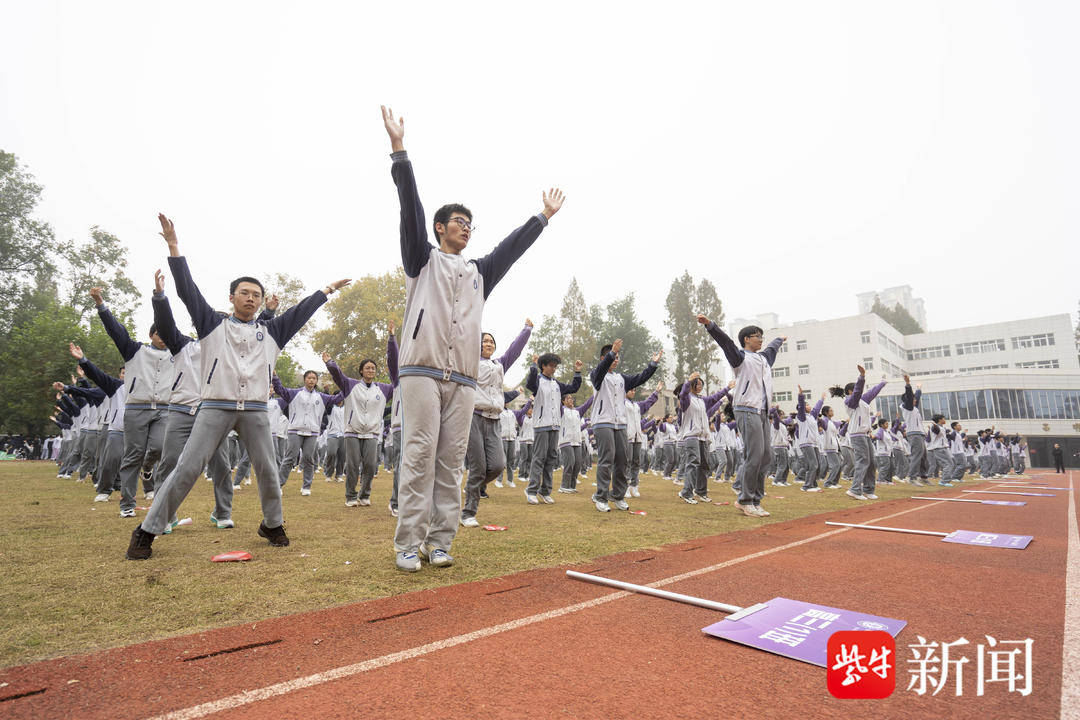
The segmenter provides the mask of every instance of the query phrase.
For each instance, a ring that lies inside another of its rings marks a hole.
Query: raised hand
[[[798,392],[800,396],[804,394],[803,387],[802,389],[801,385],[797,385],[798,389]]]
[[[266,309],[275,313],[280,303],[279,297],[275,294],[271,294],[265,301],[265,305]]]
[[[663,381],[659,381],[661,382],[658,382],[656,387],[655,392],[658,393],[662,392],[664,388],[664,384]]]
[[[103,293],[102,288],[98,287],[92,287],[89,292],[90,295],[94,302],[96,306],[100,306],[104,304]]]
[[[81,378],[85,378],[85,373],[81,366],[77,366],[76,371],[77,375]]]
[[[158,217],[161,227],[161,231],[159,234],[163,237],[171,251],[170,254],[178,248],[178,239],[175,230],[174,223],[163,214],[159,213]]]
[[[350,284],[352,280],[346,278],[330,283],[324,291],[328,295],[332,294],[335,291]]]
[[[859,375],[865,377],[865,369],[862,365],[857,365],[857,368]]]
[[[619,338],[614,341],[612,346],[612,350],[617,356],[621,351],[623,343],[623,339]]]
[[[910,379],[909,375],[905,373],[902,377],[905,383],[906,384],[910,384]]]
[[[695,371],[696,372],[692,372],[688,379],[688,382],[692,382],[700,378],[700,373]]]
[[[532,363],[534,364],[538,364],[539,355],[535,353],[532,357]]]
[[[563,204],[565,196],[561,190],[557,188],[553,188],[543,194],[543,201],[544,205],[543,214],[549,219],[560,210]]]
[[[328,364],[331,360],[331,357],[329,353],[324,351],[321,356],[322,360],[324,364]]]
[[[658,363],[662,357],[663,353],[662,349],[653,354],[651,361],[655,363]]]
[[[64,387],[63,383],[59,381],[55,381],[52,385],[52,388],[58,392],[63,391]],[[57,397],[58,401],[60,399],[60,395],[58,393]]]
[[[581,372],[582,368],[583,368],[583,364],[580,360],[576,360],[574,363],[574,371],[577,373]]]
[[[155,293],[163,293],[165,286],[165,276],[160,269],[156,269],[154,277],[155,287]]]
[[[696,317],[698,322],[703,325],[707,325],[710,323],[710,319],[706,315],[699,313]]]
[[[534,325],[530,318],[526,318],[525,321],[525,326],[526,326],[533,329]]]
[[[729,381],[729,382],[727,386],[729,390],[734,389],[736,385],[736,381],[734,380]]]
[[[402,117],[395,119],[392,109],[385,106],[380,106],[385,128],[391,140],[392,148],[393,152],[399,152],[404,150],[403,144],[404,132],[404,118]]]
[[[394,335],[395,331],[395,323],[393,319],[388,320],[388,332],[390,336]]]
[[[778,339],[780,339],[782,343],[786,342],[788,338],[786,337],[788,336],[782,336]]]
[[[81,348],[73,343],[69,343],[69,351],[72,356],[78,360],[82,360],[85,356]]]

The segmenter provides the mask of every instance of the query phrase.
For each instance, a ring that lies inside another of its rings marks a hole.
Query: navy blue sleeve
[[[580,372],[575,372],[571,382],[568,384],[558,383],[562,394],[574,394],[579,390],[582,380]]]
[[[276,314],[276,310],[265,309],[261,311],[257,317],[257,321],[262,322],[267,322],[273,318]]]
[[[774,364],[779,349],[783,344],[784,340],[780,338],[774,338],[765,349],[760,352],[764,355],[770,367]]]
[[[504,405],[509,403],[513,401],[520,393],[516,390],[512,391],[503,391],[504,399]]]
[[[524,386],[528,390],[535,395],[538,389],[538,369],[535,363],[530,366]]]
[[[911,412],[914,408],[914,393],[909,382],[905,387],[905,389],[901,397],[901,404],[904,409]]]
[[[169,256],[168,261],[178,295],[187,309],[199,338],[204,338],[208,335],[222,322],[223,318],[209,305],[192,279],[185,257],[173,257]]]
[[[65,390],[72,395],[96,406],[105,399],[106,395],[100,388],[73,386],[66,386]]]
[[[615,355],[613,351],[609,351],[601,360],[600,362],[593,370],[590,374],[590,380],[596,390],[599,390],[608,371],[615,359]]]
[[[154,323],[157,328],[158,334],[173,355],[178,354],[191,339],[178,331],[168,298],[162,293],[155,292],[152,298],[152,305],[154,316]]]
[[[106,395],[111,396],[124,384],[119,378],[111,376],[104,372],[84,356],[84,358],[78,362],[88,378],[104,391]]]
[[[514,230],[489,253],[476,261],[479,270],[484,279],[484,295],[485,301],[495,286],[499,282],[514,263],[528,250],[547,224],[547,218],[542,213],[528,219],[526,223]]]
[[[658,367],[657,363],[650,361],[645,369],[639,374],[632,376],[624,374],[622,376],[624,380],[624,389],[629,390],[637,387],[647,382],[650,377],[654,374]]]
[[[119,351],[125,362],[130,361],[141,347],[141,343],[132,340],[126,329],[118,322],[107,307],[103,305],[98,308],[98,314],[107,332]]]
[[[429,258],[433,247],[427,240],[425,215],[417,191],[412,165],[405,151],[390,154],[393,160],[391,174],[398,191],[400,211],[400,241],[403,267],[407,276],[413,278],[417,277]]]
[[[284,348],[288,342],[326,301],[327,297],[320,289],[279,316],[272,319],[266,323],[267,330],[277,343],[279,348]]]
[[[706,327],[707,332],[712,336],[715,342],[720,346],[726,357],[731,367],[735,368],[741,365],[743,361],[743,350],[737,347],[734,341],[718,326],[711,321]]]

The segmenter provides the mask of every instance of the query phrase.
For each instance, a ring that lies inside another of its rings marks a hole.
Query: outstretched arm
[[[872,402],[888,382],[883,380],[879,383],[869,390],[863,393],[861,399],[868,403]]]
[[[433,247],[427,240],[424,211],[419,198],[411,163],[403,146],[404,128],[404,118],[394,118],[392,109],[382,106],[383,121],[392,145],[392,165],[391,174],[398,191],[400,212],[400,244],[403,267],[407,276],[413,278],[417,277],[429,258]]]
[[[328,353],[323,353],[322,357],[325,365],[328,371],[335,383],[341,390],[343,396],[348,396],[359,381],[347,376],[341,371],[339,366],[331,359]],[[274,390],[277,391],[277,385]]]
[[[178,331],[167,296],[163,294],[163,285],[164,277],[159,269],[156,273],[155,278],[162,289],[156,290],[152,299],[152,304],[154,316],[154,322],[157,328],[158,334],[173,355],[177,355],[192,339]]]
[[[96,287],[91,289],[90,293],[95,303],[99,317],[106,331],[119,351],[125,362],[130,361],[140,348],[141,344],[133,340],[126,329],[118,322],[104,303],[101,288]]]
[[[286,401],[286,403],[291,403],[291,402],[299,391],[299,388],[294,389],[284,387],[279,378],[275,373],[272,377],[272,385],[273,389],[278,396]]]
[[[581,405],[576,408],[580,415],[584,415],[591,407],[596,396],[595,392]]]
[[[575,372],[571,382],[567,384],[559,382],[558,384],[562,394],[573,394],[577,392],[581,386],[582,378],[581,373],[582,365],[580,361],[575,361]]]
[[[780,348],[787,339],[786,337],[777,337],[772,340],[765,349],[760,352],[764,355],[770,367],[774,364],[776,356]]]
[[[518,336],[513,340],[504,353],[500,356],[499,361],[505,372],[515,362],[524,348],[531,334],[533,327],[532,321],[526,318],[525,326]]]
[[[563,192],[555,187],[543,194],[544,209],[539,213],[529,218],[524,224],[513,231],[488,254],[477,260],[477,266],[484,279],[484,299],[488,297],[490,293],[510,268],[529,248],[547,225],[549,220],[562,206],[564,199]]]
[[[743,361],[743,350],[737,347],[734,341],[718,326],[714,323],[710,321],[708,317],[702,314],[698,314],[697,319],[700,324],[704,325],[706,330],[723,351],[725,356],[732,368],[735,368],[741,365]]]
[[[865,372],[862,366],[858,366],[859,370],[859,376],[856,382],[853,390],[851,394],[845,401],[846,406],[853,410],[857,409],[861,400],[862,394],[865,384]]]
[[[538,389],[538,367],[534,357],[534,362],[530,365],[528,373],[524,384],[525,388],[535,395]]]
[[[396,387],[398,384],[398,347],[394,333],[394,325],[392,320],[389,325],[389,333],[387,345],[387,364],[388,372],[392,385]]]
[[[624,389],[629,390],[645,384],[657,370],[659,361],[662,356],[663,352],[662,350],[654,354],[646,367],[643,371],[636,375],[630,376],[623,373],[624,385]]]
[[[84,354],[81,348],[69,342],[69,350],[73,356],[78,360],[80,366],[88,378],[104,391],[106,395],[111,396],[124,384],[119,378],[113,377],[104,372],[89,360]]]
[[[350,283],[350,279],[342,279],[330,284],[322,290],[313,293],[302,301],[281,315],[270,320],[266,324],[267,330],[277,343],[279,348],[284,348],[288,342],[326,301],[329,295]]]
[[[162,228],[161,234],[168,246],[170,255],[168,261],[178,295],[188,311],[198,336],[203,339],[223,320],[214,309],[209,305],[192,279],[186,260],[179,252],[178,241],[173,222],[160,212],[158,217]]]

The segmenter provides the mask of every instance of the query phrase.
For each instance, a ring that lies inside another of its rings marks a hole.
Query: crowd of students
[[[848,497],[874,501],[876,483],[950,484],[977,470],[986,478],[1023,470],[1024,444],[991,429],[971,434],[940,416],[922,417],[920,390],[907,383],[901,418],[882,418],[870,408],[885,382],[868,388],[862,366],[856,380],[823,396],[811,406],[801,389],[793,415],[772,405],[772,364],[785,337],[764,342],[762,328],[748,326],[733,339],[702,314],[697,320],[721,349],[735,380],[710,394],[696,371],[675,387],[676,412],[661,418],[648,415],[664,384],[639,401],[663,354],[657,350],[645,367],[621,371],[622,339],[601,347],[590,371],[576,358],[570,383],[555,378],[563,359],[551,352],[533,356],[523,388],[506,391],[503,375],[519,357],[532,333],[529,320],[498,357],[496,337],[480,328],[484,303],[502,277],[539,237],[565,200],[558,188],[543,193],[543,207],[480,259],[467,261],[461,255],[472,235],[472,213],[462,204],[438,208],[431,227],[438,245],[430,243],[411,162],[404,149],[404,122],[383,109],[401,218],[400,239],[407,294],[401,347],[390,324],[385,361],[390,383],[378,383],[379,360],[364,358],[350,377],[327,353],[321,356],[335,390],[310,369],[299,387],[284,386],[272,370],[282,348],[347,279],[331,283],[280,315],[257,278],[242,275],[229,285],[230,313],[212,309],[191,276],[172,221],[159,215],[175,292],[195,327],[196,338],[179,332],[162,272],[155,274],[154,321],[144,342],[135,341],[110,312],[98,287],[91,291],[101,320],[125,363],[112,376],[71,344],[79,377],[70,384],[55,383],[61,443],[56,454],[60,477],[93,478],[99,503],[120,492],[120,516],[133,518],[139,480],[151,507],[131,533],[126,558],[149,559],[155,537],[173,531],[179,507],[201,474],[214,482],[215,508],[211,520],[218,528],[232,528],[232,493],[255,476],[263,517],[257,532],[274,546],[288,546],[281,495],[295,467],[300,469],[300,496],[310,495],[318,468],[328,482],[343,482],[345,507],[369,506],[378,464],[394,472],[389,512],[398,519],[393,539],[396,567],[408,571],[452,565],[451,547],[459,527],[475,527],[488,488],[520,488],[528,505],[554,505],[554,472],[562,467],[558,494],[577,495],[579,476],[597,466],[590,501],[598,512],[627,511],[631,499],[641,497],[640,474],[662,475],[681,487],[672,502],[709,502],[709,480],[730,484],[739,513],[765,518],[766,481],[785,487],[793,474],[805,492],[836,488],[849,479]],[[586,379],[594,391],[580,406],[575,399]],[[524,391],[530,399],[517,411],[507,407]]]

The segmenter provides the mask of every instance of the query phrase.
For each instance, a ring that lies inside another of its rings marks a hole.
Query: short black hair
[[[951,427],[954,429],[956,429],[959,424],[959,421],[954,421],[951,423]]]
[[[377,373],[379,367],[378,363],[374,359],[370,358],[365,358],[359,363],[358,368],[361,375],[366,364],[370,363],[374,365]]]
[[[603,358],[609,352],[613,349],[613,344],[606,344],[601,348],[600,353],[600,357]]]
[[[472,218],[473,217],[471,211],[463,205],[458,203],[452,203],[440,207],[435,213],[433,217],[433,231],[437,240],[438,238],[438,232],[434,225],[440,224],[447,225],[453,213],[458,213],[467,216],[471,224]]]
[[[941,420],[945,419],[945,416],[941,414],[933,414],[932,417],[932,421],[936,424]]]
[[[820,414],[824,415],[827,417],[829,412],[832,408],[828,405],[824,405],[821,409]]]
[[[265,295],[265,290],[261,282],[256,278],[248,276],[242,276],[235,279],[230,283],[230,295],[235,294],[237,287],[238,289],[239,284],[245,282],[254,284],[258,286],[262,294]]]
[[[745,340],[748,336],[756,334],[764,334],[763,329],[755,325],[750,325],[741,329],[738,334],[738,339],[740,347],[745,347]]]
[[[306,370],[303,376],[303,379],[306,380],[307,376],[310,375],[315,375],[317,379],[319,375],[319,373],[313,370]]]
[[[491,338],[492,344],[496,346],[497,348],[497,344],[494,337],[492,333],[488,332],[482,332],[481,337],[481,344],[483,341],[483,339],[485,335]]]
[[[152,323],[149,330],[149,335],[153,335],[157,334],[158,330],[156,323]]]
[[[537,364],[540,368],[542,368],[548,365],[557,365],[561,364],[561,360],[560,356],[554,353],[544,353],[538,357]]]
[[[699,377],[694,379],[689,381],[691,390],[693,392],[695,384],[699,384],[703,389],[704,385],[704,380]]]
[[[844,394],[845,396],[852,393],[855,387],[856,383],[852,382],[848,382],[844,387]]]

